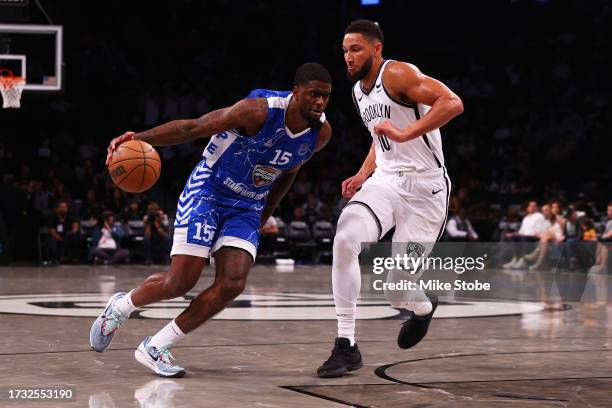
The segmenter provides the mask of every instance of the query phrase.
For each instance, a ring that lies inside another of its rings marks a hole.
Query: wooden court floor
[[[136,362],[132,353],[144,336],[153,334],[188,304],[190,297],[207,287],[213,279],[210,269],[205,269],[201,282],[187,296],[151,306],[135,315],[119,331],[110,349],[102,355],[89,350],[88,333],[93,317],[100,312],[110,293],[131,288],[149,274],[164,267],[125,266],[115,267],[70,266],[54,268],[0,267],[0,374],[1,406],[118,407],[488,407],[612,407],[612,305],[608,300],[609,277],[605,274],[589,282],[597,296],[588,301],[566,305],[565,310],[545,311],[541,304],[473,304],[443,300],[425,340],[412,350],[400,350],[394,342],[403,316],[380,299],[362,298],[356,332],[365,367],[339,379],[318,379],[315,369],[329,356],[336,331],[331,293],[330,266],[298,267],[292,272],[279,272],[268,266],[254,266],[246,291],[228,309],[191,334],[172,350],[177,362],[188,370],[186,379],[160,379]],[[73,401],[35,402],[8,400],[7,389],[70,387],[76,395]]]

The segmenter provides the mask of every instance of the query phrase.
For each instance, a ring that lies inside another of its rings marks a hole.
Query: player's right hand
[[[133,134],[134,136],[135,132],[127,131],[129,132],[126,132],[122,135],[118,137],[113,139],[110,143],[108,148],[107,149],[107,155],[105,164],[106,164],[107,168],[108,166],[113,153],[120,144],[133,139]]]
[[[345,198],[349,198],[353,197],[359,188],[363,185],[367,178],[361,175],[355,175],[350,177],[342,182],[342,196]]]

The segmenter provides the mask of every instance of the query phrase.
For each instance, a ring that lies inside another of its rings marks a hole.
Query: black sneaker
[[[363,366],[362,361],[361,354],[356,343],[352,348],[350,345],[350,340],[342,337],[337,337],[335,340],[335,345],[328,360],[319,367],[316,374],[321,378],[327,378],[340,377],[344,375],[349,371],[357,370]]]
[[[424,316],[417,316],[411,310],[409,313],[409,318],[403,324],[398,335],[397,341],[399,348],[406,349],[413,347],[421,341],[425,336],[434,313],[438,305],[438,297],[434,294],[427,294],[432,304],[432,309],[430,313]]]

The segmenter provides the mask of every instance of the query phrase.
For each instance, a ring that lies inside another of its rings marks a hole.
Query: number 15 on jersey
[[[198,243],[210,243],[213,239],[216,228],[217,227],[213,226],[199,222],[193,224],[195,227],[195,232],[193,227],[188,228],[191,230],[189,235],[191,239],[198,241]]]

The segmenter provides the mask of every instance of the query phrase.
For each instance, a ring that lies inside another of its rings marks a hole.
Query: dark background
[[[65,90],[57,93],[24,93],[21,110],[0,110],[0,211],[6,228],[16,233],[16,260],[35,259],[32,238],[57,200],[69,199],[76,214],[89,188],[101,203],[112,195],[113,186],[103,168],[107,142],[127,130],[139,131],[172,119],[197,117],[210,110],[230,105],[254,88],[289,89],[296,67],[311,60],[327,66],[335,80],[327,116],[334,130],[333,141],[302,170],[300,191],[312,191],[330,213],[337,215],[340,181],[356,172],[367,151],[371,140],[353,108],[341,50],[342,31],[349,22],[360,17],[378,21],[385,34],[384,57],[412,62],[425,73],[444,82],[463,99],[465,112],[442,129],[446,165],[452,181],[454,201],[464,209],[483,239],[489,239],[499,218],[509,208],[534,198],[542,202],[556,199],[585,210],[590,217],[599,217],[612,197],[610,123],[610,56],[612,52],[612,7],[609,1],[443,1],[417,2],[382,0],[381,5],[364,7],[357,1],[197,1],[193,0],[76,2],[67,0],[41,1],[54,24],[64,25]],[[172,216],[184,182],[201,153],[204,142],[158,150],[164,159],[161,179],[153,189],[138,197],[143,207],[154,199]],[[306,195],[292,193],[276,213],[288,222]],[[21,15],[30,23],[43,24],[45,19],[33,1]],[[7,13],[0,8],[0,22],[8,22]]]

